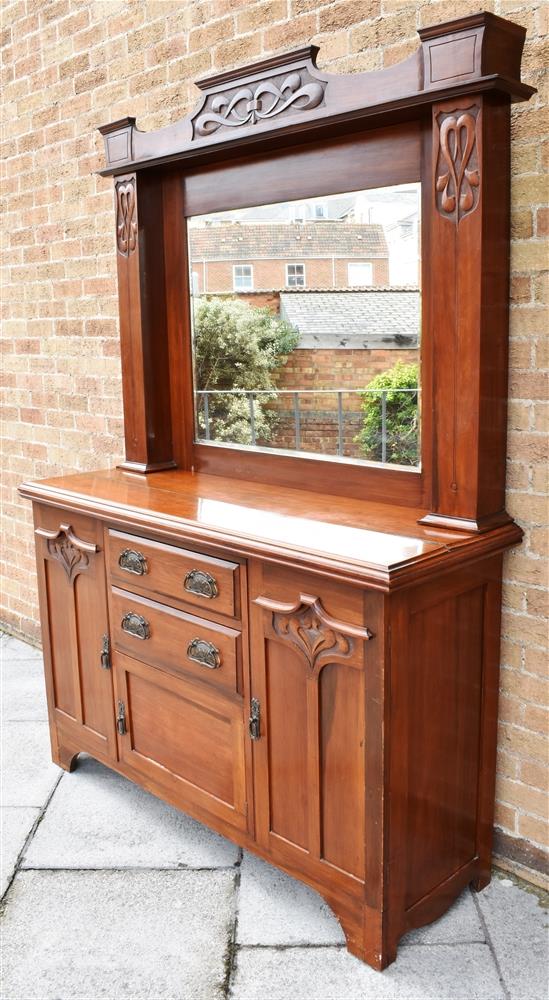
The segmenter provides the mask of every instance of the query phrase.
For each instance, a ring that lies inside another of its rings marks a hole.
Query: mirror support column
[[[476,95],[434,103],[432,113],[433,135],[431,185],[432,245],[438,248],[431,265],[429,289],[434,362],[433,425],[433,506],[423,523],[481,531],[510,521],[505,511],[505,476],[508,334],[510,206],[510,103],[506,96]]]
[[[126,459],[119,467],[128,471],[145,473],[174,467],[171,428],[168,350],[164,333],[166,310],[163,224],[162,219],[162,187],[152,171],[120,175],[115,178],[115,196],[117,263],[120,311],[120,328]]]

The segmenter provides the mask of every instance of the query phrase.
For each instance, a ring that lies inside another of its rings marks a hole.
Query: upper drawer
[[[107,564],[112,582],[127,589],[135,587],[154,596],[176,599],[206,609],[210,607],[218,613],[234,617],[239,614],[238,604],[239,564],[170,545],[113,530],[108,533]]]

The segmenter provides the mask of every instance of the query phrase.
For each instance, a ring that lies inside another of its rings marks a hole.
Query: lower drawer
[[[187,675],[233,692],[242,691],[241,678],[240,631],[196,617],[117,588],[112,588],[110,598],[110,614],[113,649],[178,675]]]
[[[114,653],[113,661],[120,761],[144,777],[147,788],[167,790],[181,808],[202,819],[202,812],[209,813],[242,830],[248,829],[248,812],[246,800],[245,737],[243,705],[219,691],[178,678],[125,656]]]

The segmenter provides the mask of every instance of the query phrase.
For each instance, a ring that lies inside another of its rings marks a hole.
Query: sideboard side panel
[[[410,596],[408,624],[408,742],[407,789],[408,805],[406,839],[407,869],[405,907],[408,911],[442,888],[448,880],[458,878],[474,864],[477,871],[481,848],[478,831],[483,805],[483,758],[493,755],[482,749],[495,737],[494,715],[497,711],[497,687],[493,699],[494,669],[497,675],[497,636],[489,626],[491,606],[487,598],[491,584],[490,567],[482,563],[479,569],[463,570],[445,581],[418,587]]]

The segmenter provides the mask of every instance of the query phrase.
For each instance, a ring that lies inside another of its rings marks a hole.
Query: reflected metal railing
[[[195,390],[197,405],[201,402],[201,410],[204,422],[204,437],[200,440],[211,441],[211,427],[212,419],[210,407],[210,397],[236,395],[246,398],[248,405],[251,445],[257,446],[255,403],[261,397],[268,397],[268,401],[280,396],[292,397],[292,407],[284,412],[293,412],[295,450],[300,451],[302,447],[302,418],[306,412],[300,405],[300,396],[335,395],[337,403],[335,412],[337,416],[337,456],[343,456],[345,448],[345,422],[348,415],[344,409],[344,395],[362,396],[370,394],[380,397],[381,462],[387,463],[388,437],[388,413],[387,406],[388,396],[393,401],[395,397],[401,394],[417,394],[419,407],[420,387],[412,388],[393,388],[379,389],[375,388],[353,389],[342,388],[324,389],[274,389],[261,390],[229,389]],[[360,411],[355,410],[352,415],[356,417],[360,416]]]

